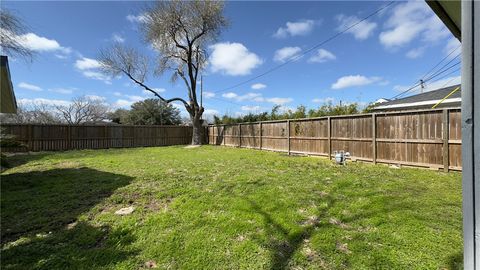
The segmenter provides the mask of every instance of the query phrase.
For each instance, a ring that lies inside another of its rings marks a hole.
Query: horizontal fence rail
[[[459,108],[376,113],[353,115],[257,122],[226,125],[212,125],[208,127],[208,138],[210,144],[232,146],[284,152],[290,154],[302,154],[332,157],[334,152],[343,150],[350,152],[352,160],[359,160],[371,162],[434,168],[447,170],[461,170],[461,112]]]
[[[12,148],[2,149],[2,151],[56,151],[78,149],[95,149],[118,148],[158,146],[181,145],[190,144],[192,139],[192,127],[186,126],[141,126],[119,125],[62,125],[24,124],[2,124],[1,128],[8,134],[14,135],[16,139],[26,146],[19,148]]]

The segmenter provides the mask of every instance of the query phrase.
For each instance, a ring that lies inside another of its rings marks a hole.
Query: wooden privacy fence
[[[1,127],[5,129],[5,133],[13,135],[26,146],[22,149],[5,149],[11,151],[51,151],[77,149],[91,149],[114,148],[157,146],[179,145],[191,143],[192,135],[192,127],[186,126],[140,126],[118,125],[51,125],[29,124],[2,124]]]
[[[350,152],[352,160],[358,160],[382,163],[426,167],[448,170],[461,170],[461,113],[459,108],[446,109],[377,113],[289,120],[271,121],[225,125],[213,125],[208,127],[209,144],[234,146],[299,154],[318,155],[332,157],[334,152],[342,150]]]

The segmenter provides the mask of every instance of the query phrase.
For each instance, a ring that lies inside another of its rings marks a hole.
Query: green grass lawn
[[[351,163],[344,167],[334,165],[325,159],[306,157],[291,157],[277,153],[209,146],[188,149],[177,147],[73,151],[11,157],[9,161],[16,166],[1,174],[1,269],[141,269],[155,266],[159,269],[461,269],[462,259],[461,174],[407,168],[397,169],[379,165]],[[119,217],[114,212],[129,205],[135,208],[132,214]]]

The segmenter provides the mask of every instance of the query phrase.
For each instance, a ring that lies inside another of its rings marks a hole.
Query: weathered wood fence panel
[[[351,155],[351,159],[383,163],[435,168],[447,170],[461,170],[461,113],[459,108],[446,109],[377,113],[304,119],[297,119],[225,125],[208,126],[208,136],[210,144],[233,146],[285,152],[289,153],[328,156],[332,157],[335,151],[348,151]]]
[[[76,149],[95,149],[116,148],[160,146],[191,144],[192,128],[187,126],[138,126],[116,125],[51,125],[29,124],[2,124],[1,126],[7,134],[13,135],[27,147],[20,149],[3,149],[9,151],[54,151]]]

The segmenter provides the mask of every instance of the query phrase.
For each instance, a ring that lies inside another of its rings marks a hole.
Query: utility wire
[[[416,83],[412,86],[406,90],[402,92],[391,98],[391,99],[395,99],[400,97],[419,86],[426,82],[425,76],[426,77],[431,73],[444,61],[457,50],[462,46],[458,46],[447,54],[445,57],[440,60],[437,64],[421,77],[420,82]],[[434,73],[430,76],[436,75],[435,74],[442,70],[446,66],[461,55],[461,53],[459,53],[453,58],[445,64]]]
[[[443,70],[442,71],[437,73],[434,75],[433,75],[424,81],[429,81],[436,77],[440,76],[439,75],[444,73],[445,72],[458,65],[462,62],[460,61],[456,63]]]
[[[322,46],[340,36],[361,23],[374,16],[383,10],[396,3],[395,1],[392,1],[387,4],[383,6],[367,16],[353,24],[341,31],[331,36],[325,40],[319,43],[308,49],[302,53],[294,57],[283,63],[273,67],[266,71],[258,75],[246,80],[229,87],[219,90],[218,90],[213,93],[223,92],[243,85],[253,81],[268,74],[273,72],[278,69],[299,59],[314,50]]]
[[[452,65],[447,68],[443,69],[443,70],[441,69],[434,74],[433,74],[428,78],[424,80],[423,79],[423,83],[427,82],[435,78],[454,67],[461,63],[460,62],[460,61]],[[390,99],[395,99],[409,92],[422,84],[422,82],[420,82],[416,84],[405,90]]]
[[[243,106],[242,104],[234,102],[224,99],[215,97],[210,97],[213,99],[224,102],[232,104],[240,107]]]
[[[436,66],[437,67],[445,60],[457,50],[461,47],[461,45],[459,46],[454,49],[442,59],[431,69],[426,73],[425,74],[421,79],[424,79],[428,75],[435,70]],[[459,56],[461,53],[459,54],[455,57],[453,59]]]

